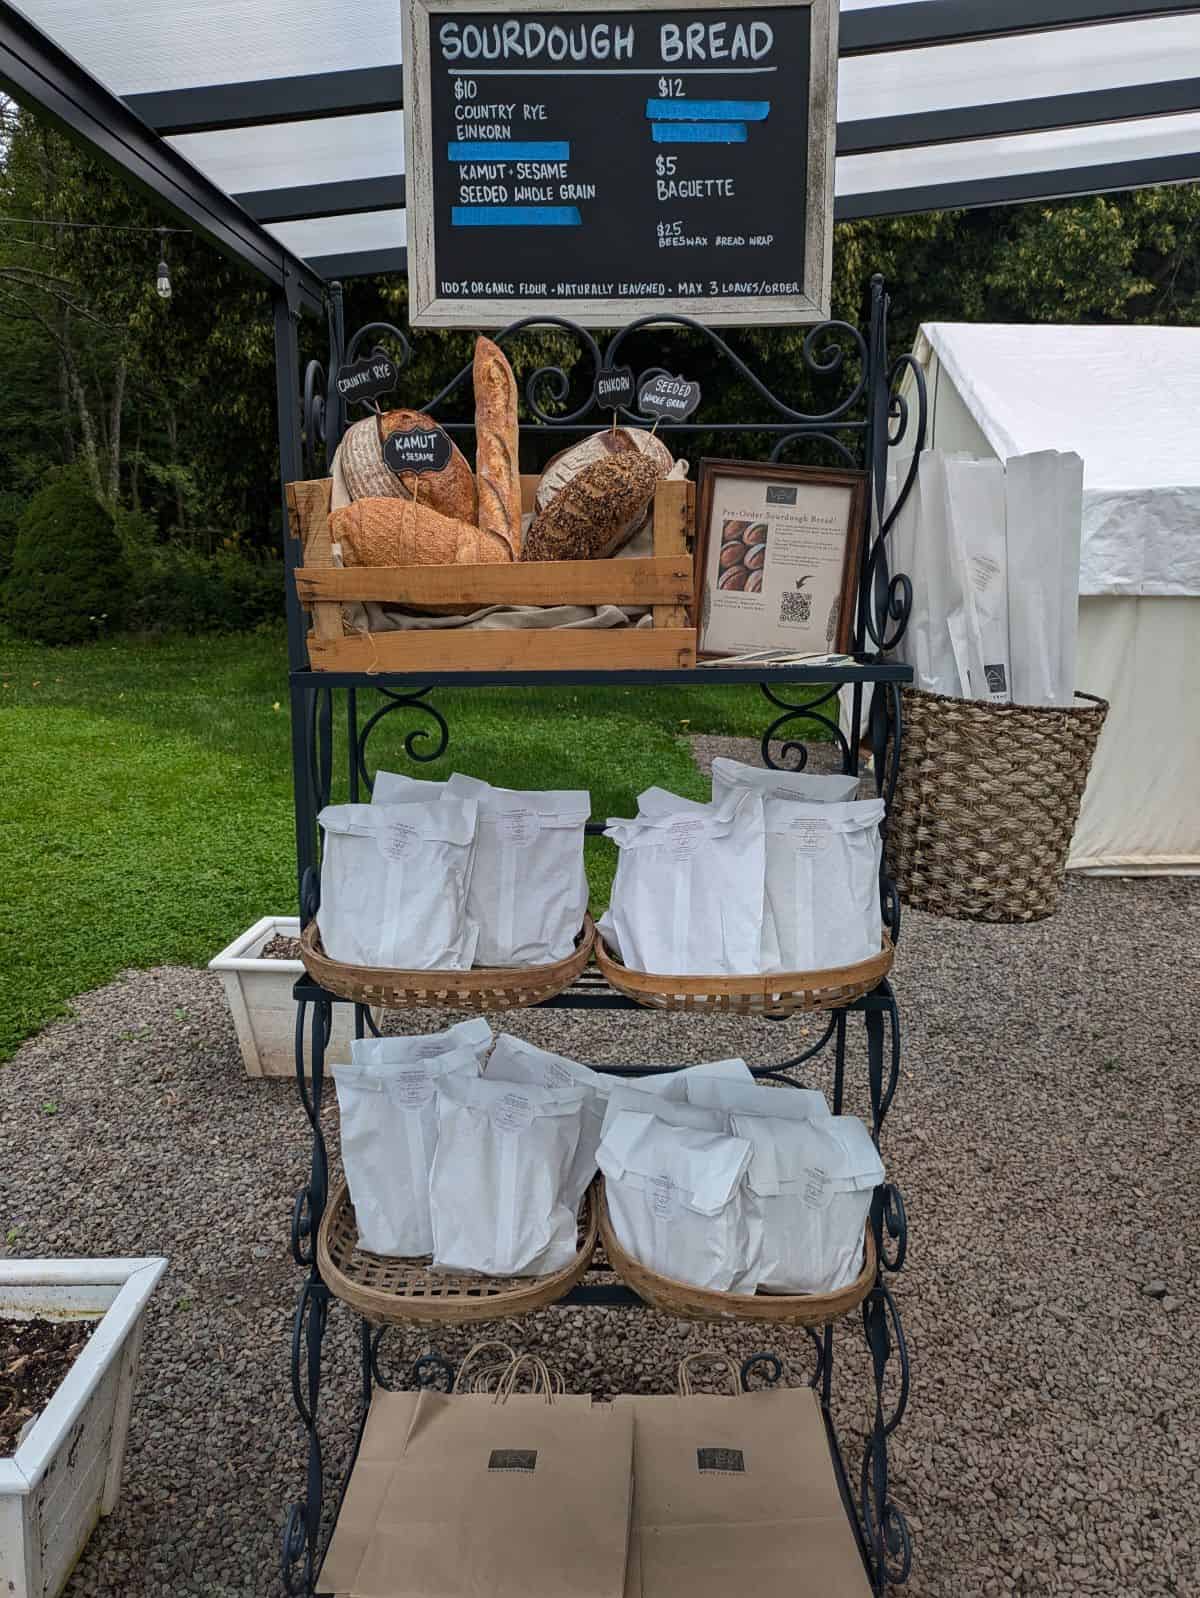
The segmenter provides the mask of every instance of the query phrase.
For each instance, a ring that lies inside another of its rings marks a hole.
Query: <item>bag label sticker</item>
[[[665,846],[671,858],[687,858],[695,852],[706,829],[705,820],[699,817],[680,817],[673,821],[668,831]]]
[[[488,1471],[532,1472],[536,1469],[537,1449],[522,1450],[518,1449],[492,1449],[489,1455]]]
[[[697,1452],[697,1460],[698,1470],[703,1473],[740,1474],[745,1473],[744,1453],[742,1449],[726,1447],[698,1447]]]
[[[491,1121],[494,1128],[503,1133],[516,1133],[527,1129],[532,1123],[534,1116],[534,1106],[529,1098],[518,1093],[508,1093],[493,1106],[490,1112]]]
[[[806,1206],[818,1210],[825,1210],[831,1202],[833,1195],[832,1181],[827,1172],[819,1168],[812,1168],[803,1173],[803,1184],[800,1191],[801,1200]]]
[[[444,1043],[440,1040],[435,1039],[426,1041],[414,1047],[412,1053],[414,1059],[425,1060],[436,1057],[448,1051]]]
[[[657,1219],[668,1219],[676,1213],[678,1205],[673,1184],[667,1175],[652,1178],[646,1191],[649,1208]]]
[[[821,818],[801,817],[788,822],[790,840],[794,848],[799,852],[820,852],[828,849],[831,841],[831,827],[829,822]]]
[[[552,1089],[574,1085],[574,1078],[566,1066],[557,1061],[547,1060],[542,1063],[543,1086]]]
[[[406,857],[420,840],[420,832],[411,825],[401,822],[392,822],[376,835],[379,851],[386,859],[400,860]]]
[[[424,1106],[433,1096],[433,1083],[429,1071],[425,1069],[403,1069],[398,1071],[389,1084],[392,1088],[396,1102],[406,1107]]]
[[[540,831],[540,821],[536,812],[528,807],[506,812],[497,817],[497,831],[500,839],[511,846],[522,848],[530,846],[536,839]]]

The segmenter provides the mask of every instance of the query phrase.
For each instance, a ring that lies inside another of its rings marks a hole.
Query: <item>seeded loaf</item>
[[[481,335],[477,340],[472,371],[475,397],[476,463],[478,498],[478,524],[481,531],[506,545],[511,559],[520,558],[522,533],[522,506],[518,448],[518,402],[516,382],[507,358],[495,343]]]
[[[474,478],[467,460],[452,442],[449,464],[440,472],[394,474],[383,460],[382,441],[393,433],[435,428],[438,424],[424,413],[399,408],[376,418],[373,414],[353,424],[344,435],[337,453],[343,480],[351,499],[395,497],[408,499],[419,482],[419,499],[443,515],[474,522],[477,506]]]
[[[664,478],[675,473],[676,464],[666,444],[649,430],[631,427],[617,427],[597,431],[554,455],[543,470],[536,493],[535,508],[538,512],[545,510],[574,477],[589,466],[609,456],[639,452],[653,460],[659,468],[659,475]]]
[[[643,524],[661,474],[656,460],[637,451],[608,456],[579,471],[535,518],[526,537],[522,560],[602,559],[614,554]]]

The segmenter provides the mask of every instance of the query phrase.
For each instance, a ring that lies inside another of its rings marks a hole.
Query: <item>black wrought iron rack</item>
[[[616,364],[623,341],[651,323],[660,333],[683,327],[707,340],[764,404],[768,419],[729,424],[665,424],[663,434],[752,433],[773,438],[769,459],[818,442],[842,461],[870,472],[872,525],[860,562],[853,666],[765,668],[729,666],[699,670],[402,674],[317,673],[307,669],[303,619],[289,581],[289,649],[298,870],[302,921],[316,914],[319,887],[317,815],[332,793],[335,755],[335,695],[343,695],[346,792],[353,803],[371,784],[367,745],[379,723],[401,712],[417,721],[404,736],[404,751],[414,763],[438,759],[449,743],[449,723],[430,695],[445,687],[709,684],[758,684],[771,709],[760,747],[767,765],[797,771],[807,764],[808,748],[795,734],[807,721],[839,751],[843,772],[858,774],[865,733],[877,791],[889,806],[895,791],[902,733],[900,687],[912,674],[886,658],[906,628],[912,598],[909,579],[888,571],[887,534],[911,483],[925,431],[926,409],[921,372],[906,354],[891,362],[887,352],[888,301],[881,278],[871,280],[868,334],[844,322],[822,323],[804,341],[802,362],[810,375],[846,385],[837,405],[809,415],[779,400],[718,334],[678,316],[648,318],[617,333],[603,352],[588,332],[558,318],[549,325],[579,341],[581,372],[542,366],[527,381],[525,400],[536,423],[553,433],[589,432],[609,418],[587,420],[590,399],[570,409],[568,395],[581,378],[589,395],[596,368]],[[283,1533],[282,1574],[288,1593],[312,1595],[339,1495],[327,1495],[318,1413],[324,1339],[332,1296],[318,1266],[316,1238],[329,1193],[329,1161],[320,1119],[335,996],[304,978],[296,984],[296,1069],[300,1098],[312,1130],[312,1170],[294,1205],[290,1245],[305,1277],[294,1319],[291,1357],[292,1389],[309,1448],[304,1496],[290,1507]],[[811,1384],[819,1394],[833,1467],[871,1586],[876,1595],[907,1580],[913,1555],[908,1525],[888,1486],[888,1441],[908,1406],[909,1365],[900,1312],[887,1281],[906,1261],[907,1227],[900,1189],[888,1181],[873,1194],[871,1217],[879,1263],[875,1282],[862,1307],[862,1327],[874,1372],[874,1409],[857,1482],[851,1482],[832,1418],[835,1328],[809,1333],[814,1359]],[[890,980],[829,1014],[820,1038],[795,1056],[752,1069],[757,1077],[797,1085],[797,1073],[832,1047],[832,1105],[839,1114],[845,1098],[852,1016],[862,1019],[871,1131],[877,1143],[898,1085],[901,1050],[898,1006]],[[311,476],[323,447],[332,456],[346,419],[325,370],[313,362],[305,379],[304,433]],[[407,340],[398,329],[373,323],[345,342],[339,293],[335,284],[330,309],[330,373],[383,337],[402,370],[410,358]],[[379,1349],[385,1330],[360,1319],[361,1431],[375,1386],[384,1386]],[[634,1007],[592,973],[547,1006],[587,1009]],[[625,1286],[585,1279],[560,1304],[634,1308],[642,1304]],[[904,439],[912,445],[912,462],[893,505],[884,504],[888,451]],[[410,1385],[450,1383],[450,1362],[434,1351],[416,1360]],[[742,1384],[778,1382],[785,1366],[769,1351],[744,1362]],[[884,920],[895,942],[900,933],[900,903],[884,866],[880,886]],[[470,376],[466,367],[431,400],[417,408],[438,415]],[[895,390],[904,371],[912,372],[919,401],[915,417]],[[839,725],[838,692],[850,686],[849,732]],[[367,1007],[355,1005],[356,1036],[375,1029]],[[518,323],[497,336],[500,345],[540,324]],[[364,718],[358,696],[369,689],[382,699]],[[290,374],[282,363],[281,411]],[[468,430],[471,424],[446,420],[448,430]],[[631,1077],[654,1067],[628,1068]]]

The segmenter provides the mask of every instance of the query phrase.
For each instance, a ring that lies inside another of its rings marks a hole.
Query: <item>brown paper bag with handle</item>
[[[738,1592],[757,1598],[870,1598],[871,1589],[841,1500],[816,1392],[806,1386],[742,1393],[738,1366],[725,1354],[696,1354],[680,1362],[678,1396],[616,1397],[612,1408],[635,1416],[635,1491],[625,1598],[727,1598]],[[729,1376],[731,1396],[698,1395],[692,1389],[693,1366],[702,1360],[716,1360]]]
[[[452,1393],[376,1394],[317,1590],[344,1598],[623,1598],[629,1536],[633,1441],[632,1413],[567,1394],[540,1360],[520,1355],[500,1372],[485,1370]],[[518,1392],[517,1385],[528,1378],[534,1391]]]

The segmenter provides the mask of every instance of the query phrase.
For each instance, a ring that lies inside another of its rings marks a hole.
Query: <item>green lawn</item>
[[[173,962],[200,964],[262,913],[289,913],[295,902],[285,646],[282,634],[107,642],[67,649],[44,648],[0,638],[0,715],[6,771],[0,802],[0,1058],[66,1006],[70,996],[108,981],[121,969]],[[632,689],[440,691],[434,698],[449,720],[451,739],[446,757],[418,771],[440,778],[456,767],[509,787],[589,787],[596,818],[632,813],[637,791],[654,782],[697,797],[705,797],[683,734],[708,731],[761,736],[771,709],[756,691],[710,687],[683,691]],[[401,739],[419,723],[400,712],[383,723],[370,743],[373,763],[411,771]],[[612,865],[610,845],[598,839],[588,845],[592,893],[603,903]],[[365,691],[359,696],[366,715],[379,696]]]

